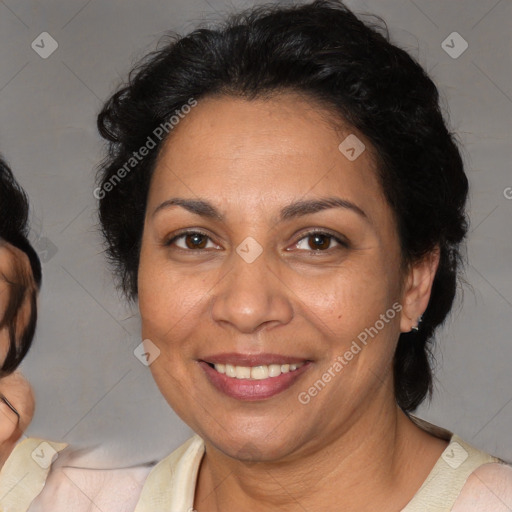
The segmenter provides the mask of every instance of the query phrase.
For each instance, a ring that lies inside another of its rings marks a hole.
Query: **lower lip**
[[[207,363],[203,361],[198,361],[201,367],[210,381],[216,389],[231,397],[239,400],[252,401],[262,400],[270,398],[282,392],[292,386],[308,368],[311,362],[307,362],[296,370],[287,373],[283,373],[277,377],[272,377],[265,379],[258,380],[254,379],[240,379],[229,377],[218,372]]]

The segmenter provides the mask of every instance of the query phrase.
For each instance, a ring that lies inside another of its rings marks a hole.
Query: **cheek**
[[[197,322],[195,317],[198,313],[209,290],[212,286],[211,277],[195,275],[189,271],[184,272],[177,267],[171,265],[160,256],[152,252],[142,250],[138,274],[138,300],[142,323],[143,336],[153,340],[158,346],[173,339],[178,340],[183,338]]]
[[[197,397],[192,396],[191,390],[195,388],[194,383],[193,359],[190,344],[186,341],[193,337],[194,331],[198,329],[197,313],[201,296],[207,291],[202,289],[196,279],[187,279],[183,274],[179,274],[168,265],[149,254],[141,253],[141,257],[138,275],[139,307],[142,324],[142,337],[149,340],[157,346],[160,352],[150,367],[153,378],[162,395],[173,410],[181,417],[184,422],[190,424],[193,418],[191,406],[191,400],[197,401]]]
[[[0,443],[7,441],[13,434],[16,429],[17,421],[17,417],[5,403],[1,402],[0,405]]]
[[[371,325],[396,302],[398,295],[398,288],[393,277],[394,272],[391,268],[387,273],[376,264],[364,264],[366,263],[342,267],[322,277],[306,278],[302,276],[297,278],[295,286],[289,286],[301,291],[296,293],[304,307],[304,314],[311,318],[322,330],[330,332],[330,337],[338,336],[342,339],[355,336],[360,332]]]

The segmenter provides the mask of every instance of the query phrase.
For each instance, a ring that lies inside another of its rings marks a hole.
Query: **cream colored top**
[[[204,453],[204,441],[198,436],[194,436],[168,457],[156,465],[147,478],[138,503],[135,512],[164,511],[193,512],[193,507],[197,475],[200,463]],[[481,465],[499,461],[499,459],[486,454],[471,446],[456,435],[451,435],[451,441],[414,497],[401,512],[450,512],[466,481],[472,472]]]
[[[101,510],[105,512],[192,512],[194,505],[194,498],[198,471],[205,449],[204,441],[196,434],[154,467],[140,466],[123,470],[88,470],[64,465],[57,469],[42,466],[51,462],[51,455],[64,449],[66,445],[30,438],[19,444],[10,456],[0,474],[0,512],[85,512]],[[512,498],[512,468],[502,461],[475,448],[456,435],[417,418],[411,417],[420,427],[450,442],[416,494],[401,512],[446,512],[458,510],[499,511],[510,511],[512,504],[505,501]],[[471,489],[464,493],[465,499],[478,506],[461,509],[455,506],[457,500],[470,476],[481,466],[498,468],[500,490],[496,491],[486,484],[490,494],[486,498],[479,494],[481,501],[476,504]],[[494,496],[497,500],[497,507],[485,508]],[[505,508],[498,508],[500,501]]]

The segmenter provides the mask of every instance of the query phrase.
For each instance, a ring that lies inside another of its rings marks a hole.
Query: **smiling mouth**
[[[293,372],[303,366],[305,362],[290,364],[275,364],[251,366],[243,366],[228,364],[216,364],[206,362],[210,367],[215,369],[219,373],[231,378],[236,379],[262,380],[270,378],[276,378],[283,374]]]
[[[312,366],[312,360],[298,360],[294,358],[286,357],[279,358],[272,354],[253,356],[236,355],[213,356],[208,358],[214,361],[200,360],[198,362],[210,384],[221,393],[235,399],[245,401],[260,401],[269,399],[285,391],[301,379],[303,374]],[[268,364],[260,364],[266,359]],[[231,364],[236,361],[243,364]]]

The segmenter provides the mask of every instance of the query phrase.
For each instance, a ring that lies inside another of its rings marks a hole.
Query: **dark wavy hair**
[[[27,238],[29,229],[28,223],[29,207],[28,199],[24,191],[15,179],[7,163],[0,156],[0,242],[10,244],[24,252],[28,257],[30,264],[30,269],[24,269],[14,254],[14,279],[3,275],[1,277],[9,284],[9,297],[6,309],[0,321],[0,328],[7,327],[9,335],[9,348],[5,359],[0,368],[0,377],[10,374],[17,368],[31,347],[37,323],[37,293],[41,285],[42,276],[40,260]],[[17,332],[18,316],[25,301],[29,301],[30,311],[28,320],[21,333]]]
[[[151,152],[118,181],[119,171],[161,123],[190,100],[219,95],[240,97],[250,100],[284,92],[296,92],[321,103],[332,116],[360,131],[373,146],[379,175],[386,198],[395,214],[405,268],[439,248],[440,260],[429,303],[418,331],[400,334],[394,361],[395,398],[402,411],[411,412],[432,392],[432,347],[434,331],[444,321],[452,306],[462,262],[460,246],[467,232],[465,206],[468,190],[468,182],[455,138],[447,127],[440,108],[438,90],[423,68],[405,51],[390,42],[386,25],[379,17],[361,20],[338,0],[318,0],[308,4],[289,6],[264,5],[233,15],[217,26],[197,29],[186,36],[173,35],[162,47],[146,56],[131,72],[128,79],[105,104],[98,117],[98,128],[108,147],[108,154],[98,168],[99,214],[108,254],[127,297],[133,299],[137,297],[137,274],[147,195],[158,152],[166,138],[159,139]]]

